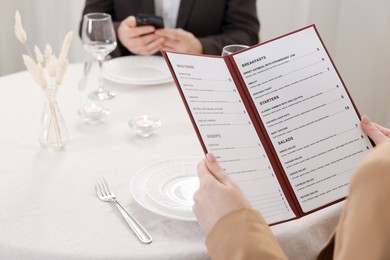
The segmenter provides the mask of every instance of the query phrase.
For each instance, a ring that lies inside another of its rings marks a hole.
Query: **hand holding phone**
[[[128,50],[132,53],[138,55],[150,55],[154,54],[158,52],[162,49],[165,39],[155,34],[155,33],[160,30],[156,30],[154,26],[137,26],[136,16],[130,15],[121,22],[118,27],[117,32],[119,42]]]
[[[160,16],[153,15],[149,14],[138,14],[135,16],[136,20],[137,26],[150,25],[154,26],[157,29],[164,28],[164,22],[162,17]]]

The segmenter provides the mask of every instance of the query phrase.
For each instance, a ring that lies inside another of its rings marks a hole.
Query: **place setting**
[[[193,195],[199,187],[199,181],[196,169],[201,158],[194,156],[188,157],[180,157],[159,161],[151,164],[138,171],[132,178],[130,184],[130,193],[136,202],[147,210],[167,218],[183,221],[192,222],[197,221],[192,211],[193,201]],[[147,231],[139,220],[123,206],[119,202],[115,194],[110,188],[108,183],[103,176],[96,179],[95,188],[97,196],[101,201],[114,203],[114,204],[138,239],[142,244],[150,244],[153,240],[152,235]]]

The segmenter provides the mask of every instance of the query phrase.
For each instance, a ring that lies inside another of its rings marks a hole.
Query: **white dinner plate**
[[[196,171],[196,164],[192,163],[185,163],[183,164],[176,163],[157,170],[152,174],[151,174],[146,182],[146,193],[154,202],[167,209],[177,211],[191,212],[193,204],[193,195],[199,187],[199,180]]]
[[[150,85],[161,84],[169,82],[173,80],[170,72],[166,63],[162,57],[158,56],[125,56],[110,60],[104,63],[103,68],[103,76],[107,79],[116,82],[124,84],[143,85]]]
[[[195,191],[194,184],[189,185],[188,178],[185,182],[186,177],[194,177],[194,170],[201,159],[201,157],[197,157],[181,157],[160,161],[147,166],[140,170],[132,179],[130,185],[130,191],[135,201],[146,209],[158,214],[169,218],[187,221],[197,221],[191,209],[189,211],[189,206],[185,207],[182,205],[189,205],[188,201],[192,196]],[[175,191],[174,195],[175,199],[172,199],[172,193],[160,196],[152,190],[163,188],[160,193],[161,195],[167,187],[170,187],[170,192]],[[157,184],[154,178],[156,178],[163,182],[162,184]],[[180,201],[175,207],[175,200]],[[182,179],[181,183],[176,181]],[[169,169],[171,169],[173,173],[170,173]],[[164,204],[166,201],[170,205]],[[197,182],[193,179],[191,180]]]
[[[108,73],[103,72],[103,78],[112,82],[128,85],[152,85],[165,84],[173,81],[173,79],[172,78],[162,79],[164,80],[148,81],[127,81],[122,79],[116,78],[107,74]]]

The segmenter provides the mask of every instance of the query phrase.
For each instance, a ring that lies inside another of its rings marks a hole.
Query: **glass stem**
[[[99,67],[99,85],[98,92],[101,93],[105,91],[104,87],[103,74],[103,63],[104,59],[98,59]]]

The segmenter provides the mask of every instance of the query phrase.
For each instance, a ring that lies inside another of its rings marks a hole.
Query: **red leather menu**
[[[347,195],[351,175],[361,159],[372,146],[370,141],[360,128],[359,114],[343,82],[314,25],[312,25],[275,39],[265,42],[231,55],[222,57],[169,52],[163,53],[205,152],[212,152],[225,170],[238,184],[249,199],[253,207],[261,212],[268,223],[273,224],[300,217],[344,199]]]

